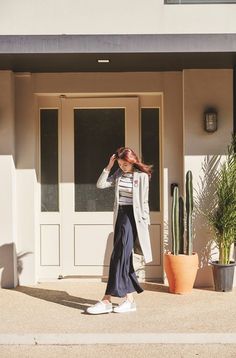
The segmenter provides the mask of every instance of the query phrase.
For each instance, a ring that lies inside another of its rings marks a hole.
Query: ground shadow
[[[17,286],[14,290],[18,292],[20,292],[39,299],[51,302],[65,306],[77,309],[82,311],[86,310],[88,306],[95,304],[97,301],[89,299],[84,298],[82,297],[72,296],[65,291],[55,290],[36,288],[38,287],[21,286]]]
[[[154,282],[142,282],[144,283],[140,283],[141,287],[145,290],[143,291],[150,291],[162,293],[168,293],[169,295],[169,287],[163,284],[158,283]]]

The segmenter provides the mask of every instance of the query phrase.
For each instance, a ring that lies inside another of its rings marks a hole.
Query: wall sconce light
[[[206,132],[212,133],[216,131],[217,129],[217,114],[216,110],[212,109],[208,109],[208,110],[204,112],[204,128]]]

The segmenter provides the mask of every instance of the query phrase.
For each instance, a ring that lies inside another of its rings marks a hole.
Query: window
[[[159,173],[160,169],[159,150],[159,108],[141,108],[141,122],[142,154],[142,158],[145,163],[153,165],[153,172],[149,188],[149,203],[150,211],[160,211],[160,178]]]
[[[74,109],[74,134],[75,152],[74,156],[75,160],[75,211],[112,211],[114,199],[114,188],[102,190],[96,188],[96,184],[98,177],[103,169],[108,163],[110,155],[119,147],[125,145],[125,109],[118,108],[104,109]],[[111,174],[119,167],[113,166]]]
[[[40,145],[41,171],[41,211],[48,212],[59,211],[59,197],[58,174],[58,109],[40,109]]]

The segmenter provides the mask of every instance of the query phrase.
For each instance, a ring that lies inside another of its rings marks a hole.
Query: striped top
[[[119,183],[119,205],[132,205],[133,203],[133,173],[123,173],[121,177]]]

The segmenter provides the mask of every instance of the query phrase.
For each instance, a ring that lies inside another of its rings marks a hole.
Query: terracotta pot
[[[193,253],[193,255],[184,255],[182,254],[178,255],[174,255],[169,252],[164,255],[164,267],[167,277],[169,285],[169,292],[174,293],[182,294],[191,292],[193,287],[197,272],[198,268],[198,253]]]

